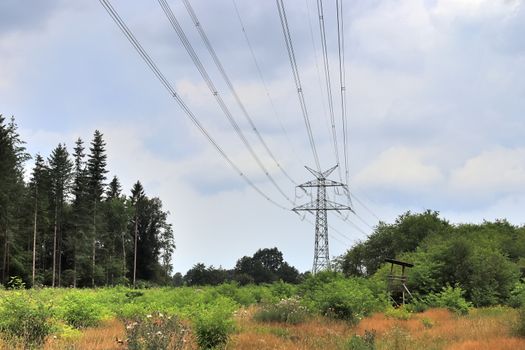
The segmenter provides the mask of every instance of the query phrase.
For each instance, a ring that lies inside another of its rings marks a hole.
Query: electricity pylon
[[[313,214],[315,212],[316,217],[315,228],[315,237],[314,258],[312,271],[312,275],[324,269],[331,269],[329,251],[328,232],[327,211],[332,210],[339,212],[344,211],[349,211],[354,212],[350,206],[340,204],[326,198],[326,187],[334,187],[332,188],[342,187],[345,192],[349,192],[345,184],[327,179],[327,178],[337,167],[337,165],[323,172],[316,171],[306,166],[304,167],[317,178],[297,186],[300,189],[308,193],[306,188],[317,188],[317,196],[315,200],[312,195],[310,202],[291,209],[296,212],[301,211],[307,211]]]

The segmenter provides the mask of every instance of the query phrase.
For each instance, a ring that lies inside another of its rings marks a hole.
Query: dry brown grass
[[[47,350],[57,349],[80,350],[117,350],[126,349],[125,345],[119,343],[117,340],[124,341],[125,337],[125,331],[123,323],[116,319],[113,319],[98,327],[83,329],[81,336],[76,339],[56,339],[52,336],[46,343],[44,349]]]
[[[517,314],[515,310],[507,309],[500,312],[485,312],[481,310],[475,310],[468,316],[458,316],[446,310],[436,309],[413,315],[409,320],[400,320],[389,318],[382,314],[375,314],[361,321],[357,326],[353,327],[344,322],[331,320],[324,318],[313,318],[299,325],[289,325],[277,323],[260,323],[253,320],[254,306],[236,314],[237,332],[233,334],[227,345],[226,350],[302,350],[311,349],[328,350],[347,349],[347,342],[353,334],[363,335],[366,330],[376,332],[376,344],[378,350],[394,350],[398,349],[415,350],[512,350],[525,349],[525,339],[513,336],[513,327]],[[125,345],[117,343],[117,339],[125,340],[124,325],[116,319],[107,322],[100,327],[85,329],[78,338],[69,340],[50,338],[43,349],[114,350],[126,349]],[[197,349],[194,340],[189,340],[188,349]],[[12,349],[4,345],[0,343],[0,349]]]

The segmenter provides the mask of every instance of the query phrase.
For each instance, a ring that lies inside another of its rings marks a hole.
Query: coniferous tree
[[[59,144],[52,152],[48,161],[51,186],[52,201],[54,210],[53,241],[52,254],[53,258],[52,263],[52,287],[55,287],[58,274],[58,285],[60,285],[62,253],[63,219],[64,205],[66,198],[69,194],[72,176],[72,170],[73,164],[69,158],[69,154],[66,148],[65,144]]]
[[[88,195],[88,180],[83,141],[80,137],[75,143],[74,154],[74,174],[72,194],[73,196],[72,207],[73,235],[69,235],[68,246],[70,252],[73,278],[72,284],[76,288],[79,278],[84,281],[84,285],[87,284],[87,279],[91,276],[90,269],[89,257],[91,253],[91,244],[88,243],[91,229],[90,210],[90,201]]]
[[[134,212],[133,215],[132,225],[133,231],[133,273],[132,277],[133,287],[136,287],[137,264],[138,246],[139,224],[139,220],[145,197],[144,190],[139,180],[133,186],[131,193],[130,202]]]
[[[127,227],[129,216],[128,209],[126,205],[126,199],[121,193],[121,187],[118,179],[115,175],[107,188],[106,195],[106,200],[104,204],[104,220],[106,225],[103,240],[104,251],[105,255],[104,262],[106,273],[106,279],[108,284],[114,284],[116,281],[121,282],[125,281],[125,276],[127,271],[126,262],[126,249],[128,249],[129,239],[128,240]]]
[[[25,190],[23,179],[23,165],[30,157],[26,152],[18,133],[14,118],[6,125],[5,120],[0,114],[0,180],[0,220],[0,235],[3,239],[0,248],[2,252],[2,283],[6,283],[8,277],[13,273],[18,274],[23,274],[24,264],[16,253],[19,248],[17,245],[17,238],[21,238],[20,225],[21,219],[20,215],[22,207]],[[14,271],[10,270],[13,266]]]
[[[32,249],[32,272],[31,285],[35,286],[37,259],[37,249],[38,245],[37,237],[37,233],[45,230],[48,224],[47,214],[48,206],[47,194],[49,190],[49,170],[43,157],[38,153],[35,158],[35,166],[34,166],[29,184],[30,199],[33,206],[33,233],[31,249]]]
[[[96,268],[96,251],[99,240],[97,227],[100,223],[100,221],[96,219],[99,214],[97,210],[104,194],[104,182],[106,178],[105,174],[107,173],[106,166],[106,162],[107,156],[105,152],[105,144],[102,133],[97,130],[94,133],[93,141],[91,142],[90,153],[88,157],[87,167],[88,185],[88,190],[89,198],[92,204],[91,208],[92,212],[92,266],[91,284],[94,288],[96,277],[99,278]]]

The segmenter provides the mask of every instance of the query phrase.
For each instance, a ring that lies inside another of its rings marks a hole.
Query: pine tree
[[[132,206],[134,210],[134,216],[132,224],[133,228],[134,245],[133,258],[133,274],[132,279],[133,283],[133,287],[136,287],[137,263],[138,244],[139,228],[139,220],[144,200],[146,199],[143,187],[139,180],[133,186],[131,193],[130,201]]]
[[[16,253],[18,249],[16,240],[20,235],[20,231],[21,212],[25,190],[23,179],[23,165],[30,157],[25,150],[24,144],[21,140],[17,131],[17,126],[13,117],[8,124],[5,124],[5,120],[0,114],[0,180],[0,220],[0,233],[3,237],[2,256],[2,283],[5,283],[11,272],[19,274],[23,273],[22,268],[25,264],[21,261]],[[15,267],[17,271],[10,271],[11,266]]]
[[[63,234],[62,230],[64,203],[69,193],[72,179],[72,170],[73,164],[69,158],[69,154],[66,148],[65,144],[59,144],[52,152],[48,160],[51,185],[52,200],[54,208],[54,219],[53,242],[52,253],[53,251],[52,270],[52,287],[55,287],[57,274],[58,276],[58,285],[60,285],[62,253],[62,238]],[[57,257],[57,249],[59,253]],[[57,264],[58,266],[58,274],[57,271]]]
[[[93,141],[91,142],[90,153],[88,157],[87,169],[88,181],[88,193],[92,205],[92,266],[91,285],[95,287],[95,279],[98,274],[96,272],[96,253],[97,243],[99,239],[97,232],[97,224],[101,224],[97,220],[97,209],[104,193],[104,182],[106,178],[105,174],[107,173],[106,166],[106,162],[107,156],[105,152],[105,143],[103,140],[103,136],[97,129],[94,133]]]

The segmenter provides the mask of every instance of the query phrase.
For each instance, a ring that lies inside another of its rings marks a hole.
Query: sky
[[[517,225],[525,224],[525,98],[525,2],[521,0],[360,0],[343,2],[348,137],[349,185],[356,215],[350,214],[347,221],[329,213],[330,256],[338,256],[371,233],[379,219],[389,223],[406,211],[436,210],[452,223],[473,223],[504,218]],[[277,207],[257,193],[226,162],[186,116],[133,49],[98,1],[34,0],[4,0],[0,2],[0,114],[15,117],[29,153],[47,155],[62,141],[72,150],[76,137],[89,142],[96,128],[102,132],[107,145],[109,178],[117,174],[127,194],[135,181],[140,180],[149,196],[159,196],[169,211],[175,234],[174,270],[184,273],[196,263],[232,268],[240,257],[253,254],[257,249],[279,247],[287,261],[302,271],[311,270],[314,246],[313,216],[303,219],[291,211]],[[271,1],[235,0],[261,74],[255,65],[232,0],[190,0],[201,24],[252,120],[277,161],[297,184],[313,180],[304,166],[315,167],[275,4]],[[156,1],[113,0],[114,7],[203,126],[244,174],[271,199],[288,209],[292,207],[266,177],[225,117]],[[285,0],[286,11],[315,143],[323,170],[338,164],[333,149],[316,4],[314,0]],[[308,201],[269,156],[239,109],[192,23],[181,0],[168,0],[186,35],[251,146],[275,182],[297,206]],[[340,163],[344,169],[335,1],[324,1],[324,14]],[[330,178],[339,181],[337,170]]]

